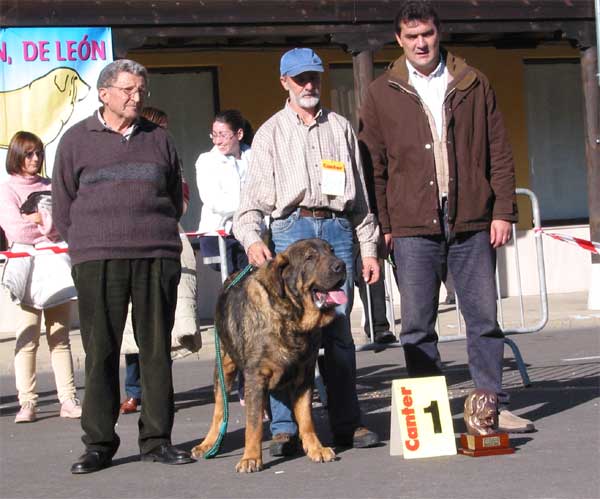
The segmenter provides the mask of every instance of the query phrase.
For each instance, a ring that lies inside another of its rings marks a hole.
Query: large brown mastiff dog
[[[263,411],[268,400],[268,390],[285,389],[289,391],[303,449],[313,462],[335,461],[335,454],[331,448],[323,447],[316,434],[312,419],[311,404],[315,365],[321,341],[321,329],[334,319],[336,305],[346,302],[346,296],[340,289],[346,278],[345,263],[336,257],[328,243],[319,239],[305,239],[297,242],[229,289],[222,292],[217,302],[216,325],[221,346],[221,355],[226,388],[229,392],[238,369],[243,371],[245,379],[246,425],[244,454],[236,467],[237,472],[255,472],[263,469],[262,456]],[[224,412],[223,397],[215,368],[215,408],[211,426],[205,440],[191,450],[195,457],[200,457],[210,449],[217,439]]]

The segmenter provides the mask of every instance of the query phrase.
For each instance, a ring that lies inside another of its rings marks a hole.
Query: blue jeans
[[[125,385],[125,390],[127,398],[134,398],[140,401],[142,397],[142,392],[140,374],[139,354],[126,354],[125,357],[126,368]]]
[[[348,303],[336,306],[336,317],[330,325],[323,329],[323,345],[325,353],[325,370],[327,381],[328,409],[330,426],[334,434],[350,434],[362,423],[356,390],[356,369],[355,348],[351,332],[349,316],[353,302],[353,228],[349,220],[344,218],[322,219],[303,217],[296,211],[287,218],[273,221],[271,226],[272,238],[276,253],[281,252],[293,243],[301,239],[312,238],[322,238],[331,244],[336,255],[345,262],[347,271],[346,281],[343,288],[348,297]],[[288,393],[283,391],[271,392],[270,401],[272,414],[271,431],[273,435],[281,433],[297,434],[298,429],[293,417]]]
[[[502,371],[504,336],[498,324],[495,283],[496,252],[490,244],[490,233],[485,231],[451,234],[447,235],[393,238],[397,277],[401,299],[402,332],[401,337],[408,374],[412,377],[441,375],[442,367],[438,346],[438,336],[435,330],[441,280],[445,280],[447,273],[451,273],[466,325],[468,364],[472,379],[477,388],[488,389],[498,394],[499,405],[508,405],[509,395],[502,391]]]

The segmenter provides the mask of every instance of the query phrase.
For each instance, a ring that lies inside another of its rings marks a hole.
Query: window
[[[191,190],[195,191],[196,177],[195,172],[195,162],[200,153],[210,150],[213,146],[208,135],[214,116],[218,109],[217,90],[217,74],[214,68],[172,69],[168,69],[150,69],[149,81],[151,93],[145,104],[161,109],[167,113],[169,120],[168,128],[173,137],[182,163],[184,178],[188,181]],[[182,219],[182,225],[186,228],[195,230],[198,226],[200,214],[200,208],[197,196],[192,196],[188,210]]]
[[[557,60],[525,60],[525,78],[527,109],[527,125],[531,187],[539,199],[543,224],[586,223],[589,216],[587,193],[587,171],[586,167],[583,110],[583,92],[581,80],[581,69],[578,59],[561,59]]]

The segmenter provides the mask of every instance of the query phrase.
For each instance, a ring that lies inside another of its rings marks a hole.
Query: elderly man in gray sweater
[[[78,294],[82,341],[86,354],[86,389],[81,420],[86,451],[70,469],[73,474],[94,472],[109,466],[120,442],[115,427],[119,411],[119,353],[129,302],[133,303],[133,321],[140,352],[141,380],[144,399],[139,426],[139,444],[142,461],[153,461],[169,464],[183,464],[193,461],[189,454],[172,446],[171,436],[174,414],[170,348],[180,270],[181,245],[177,225],[182,212],[182,185],[178,155],[171,139],[165,130],[139,116],[147,93],[147,70],[141,65],[131,60],[119,60],[108,65],[101,72],[97,85],[101,107],[95,114],[75,125],[64,134],[58,147],[53,174],[53,217],[60,234],[68,243],[73,266],[73,275]]]

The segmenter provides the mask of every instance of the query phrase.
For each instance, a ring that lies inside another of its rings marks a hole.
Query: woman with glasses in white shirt
[[[232,218],[239,205],[241,189],[247,172],[250,156],[250,146],[253,136],[252,128],[238,110],[225,110],[216,115],[209,135],[214,145],[210,151],[200,155],[196,162],[196,177],[199,194],[203,204],[198,232],[207,233],[224,230],[227,234],[231,233]],[[200,253],[197,258],[197,273],[201,272],[198,266],[203,263],[220,272],[220,258],[217,235],[200,237]],[[244,248],[232,235],[228,235],[225,239],[227,254],[227,269],[229,274],[242,269],[249,264]],[[238,392],[240,403],[244,406],[243,395],[244,378],[240,372],[238,379]]]
[[[196,162],[196,177],[199,194],[203,204],[198,232],[207,233],[223,230],[227,233],[231,232],[232,218],[239,205],[241,188],[244,182],[250,157],[250,145],[253,133],[250,125],[238,110],[225,110],[216,115],[209,135],[214,145],[210,151],[200,155]],[[226,238],[227,256],[227,270],[231,273],[244,268],[248,262],[243,246],[231,236]],[[220,260],[217,236],[205,236],[200,239],[202,262],[209,265],[215,270],[220,270]]]

